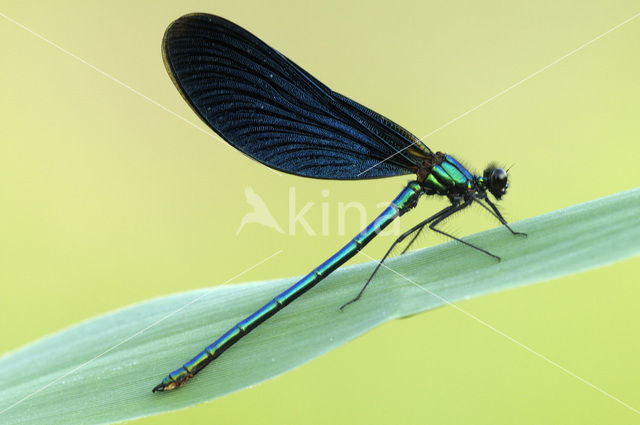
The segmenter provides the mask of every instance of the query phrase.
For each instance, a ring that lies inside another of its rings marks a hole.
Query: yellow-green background
[[[12,23],[0,17],[0,333],[0,352],[5,352],[77,322],[135,302],[174,292],[218,285],[280,249],[281,255],[243,275],[241,282],[303,274],[338,248],[360,225],[354,214],[347,223],[347,236],[336,235],[337,202],[360,201],[373,213],[377,203],[392,199],[406,181],[406,177],[360,182],[329,182],[279,176]],[[204,129],[176,91],[163,67],[159,44],[167,24],[184,13],[199,11],[219,14],[247,28],[337,90],[394,119],[420,137],[640,11],[637,1],[455,1],[449,2],[161,1],[98,1],[31,2],[3,0],[1,12]],[[510,423],[638,423],[640,416],[452,308],[441,309],[388,324],[312,362],[269,382],[193,408],[137,421],[141,424],[197,423],[483,424]],[[640,175],[640,17],[427,139],[428,146],[451,153],[478,172],[492,159],[511,166],[511,189],[502,203],[508,219],[515,221],[637,186]],[[640,408],[639,261],[633,259],[609,267],[529,287],[458,303],[465,309],[633,407]],[[330,236],[286,235],[252,224],[235,236],[241,217],[250,210],[243,193],[251,184],[286,230],[288,187],[296,187],[298,203],[317,202],[307,220],[320,229],[320,201],[328,200],[332,215]],[[448,230],[463,234],[497,225],[488,215],[476,209],[446,224]],[[425,200],[403,223],[404,228],[443,205],[442,201]],[[369,256],[380,257],[393,238],[386,236],[367,247]],[[437,244],[445,239],[430,234],[421,244]],[[16,408],[29,409],[29,401]]]

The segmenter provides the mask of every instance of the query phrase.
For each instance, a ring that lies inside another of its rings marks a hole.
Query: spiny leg
[[[500,257],[495,255],[484,249],[465,241],[436,228],[437,225],[445,219],[455,213],[469,206],[474,201],[471,199],[457,206],[456,206],[445,214],[443,216],[439,217],[429,225],[429,228],[434,231],[444,235],[457,241],[461,243],[484,253],[500,261],[502,261]]]
[[[400,255],[402,255],[406,253],[419,236],[424,228],[426,226],[422,226],[415,234],[410,241],[403,250]]]
[[[396,239],[376,266],[373,272],[370,276],[357,295],[357,296],[347,302],[340,307],[341,311],[348,305],[358,301],[383,263],[393,250],[397,244],[402,242],[407,237],[413,233],[416,232],[420,233],[425,226],[430,222],[438,218],[442,215],[447,213],[455,208],[455,206],[451,205],[419,223],[401,235]],[[415,241],[416,237],[414,237],[409,244],[410,245]]]
[[[517,232],[512,229],[505,220],[495,204],[491,202],[488,198],[484,198],[485,202],[491,207],[492,211],[488,208],[478,199],[473,199],[491,213],[514,235],[521,235],[527,237],[527,234],[522,232]]]
[[[434,231],[450,238],[486,254],[501,262],[501,258],[484,249],[456,237],[441,230],[436,228],[437,225],[447,218],[459,211],[469,206],[474,200],[491,212],[486,206],[474,198],[466,201],[462,204],[449,206],[419,223],[397,238],[376,266],[373,272],[356,297],[347,302],[340,307],[341,311],[348,305],[358,301],[383,263],[398,243],[400,243],[407,237],[413,233],[417,232],[402,253],[403,255],[415,241],[425,226],[431,222],[429,228]],[[491,202],[487,200],[496,211],[494,215],[514,234],[521,234],[526,236],[526,234],[518,232],[514,232],[508,225],[495,206]]]

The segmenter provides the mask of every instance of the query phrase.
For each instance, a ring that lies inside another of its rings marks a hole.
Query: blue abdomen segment
[[[167,391],[178,387],[182,385],[245,335],[316,285],[331,273],[351,258],[396,218],[415,206],[419,197],[423,193],[420,184],[414,181],[408,184],[403,190],[378,217],[339,251],[292,286],[277,296],[258,310],[237,324],[179,369],[169,374],[153,391]]]
[[[444,158],[440,164],[433,165],[423,184],[426,188],[439,195],[446,195],[453,191],[457,191],[471,189],[473,182],[473,177],[469,171],[450,155],[444,155]]]

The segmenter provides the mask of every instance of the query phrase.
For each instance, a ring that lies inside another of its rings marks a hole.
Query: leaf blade
[[[357,292],[372,269],[371,263],[347,267],[336,272],[314,290],[285,309],[231,349],[179,391],[153,395],[150,390],[165,375],[190,358],[223,332],[294,282],[295,278],[206,289],[150,300],[90,320],[47,337],[0,358],[0,376],[9,377],[16,384],[0,388],[0,413],[3,423],[45,423],[58,422],[111,423],[190,406],[271,378],[324,353],[390,319],[411,315],[459,300],[542,281],[614,262],[640,253],[640,188],[515,223],[514,228],[530,233],[528,238],[517,238],[499,227],[466,239],[505,257],[500,263],[457,244],[447,243],[393,259],[387,264],[399,274],[388,271],[378,278],[363,300],[339,314],[338,307]],[[169,313],[185,305],[189,307],[161,321]]]

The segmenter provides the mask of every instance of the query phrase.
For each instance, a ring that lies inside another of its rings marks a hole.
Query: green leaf
[[[111,423],[181,408],[215,398],[276,376],[337,347],[388,320],[428,310],[447,303],[574,273],[637,255],[640,250],[640,189],[635,189],[512,224],[514,228],[529,234],[528,238],[513,236],[502,227],[471,236],[465,239],[503,256],[501,263],[456,243],[447,243],[392,259],[362,299],[341,313],[337,308],[355,294],[372,271],[373,263],[342,268],[230,349],[180,390],[152,395],[151,389],[169,372],[177,368],[229,328],[293,283],[295,278],[206,289],[150,300],[85,322],[40,340],[0,359],[0,375],[5,383],[0,390],[0,420],[3,424],[24,423]]]

